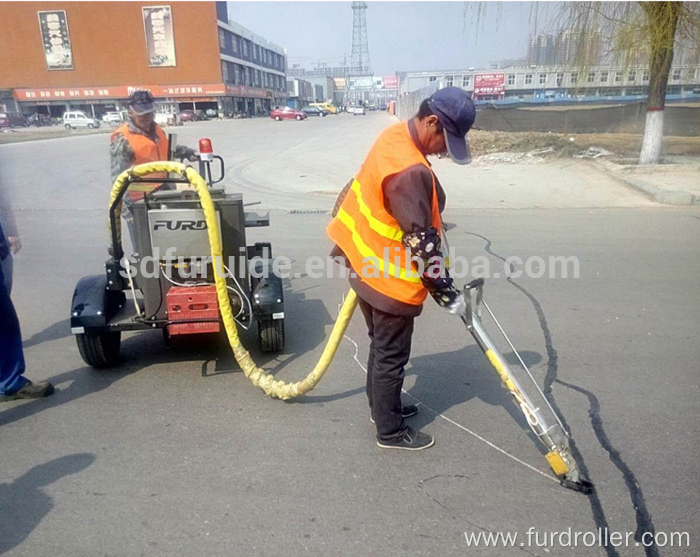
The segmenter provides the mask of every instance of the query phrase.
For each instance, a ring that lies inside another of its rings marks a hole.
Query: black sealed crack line
[[[511,277],[507,277],[507,281],[524,294],[531,302],[536,312],[544,338],[548,358],[546,374],[543,387],[543,393],[558,415],[567,431],[571,431],[563,414],[560,410],[553,395],[552,385],[555,381],[565,387],[585,395],[589,401],[589,415],[594,432],[601,446],[609,455],[611,460],[622,474],[635,510],[637,527],[634,539],[639,542],[645,532],[655,536],[655,529],[646,505],[641,488],[633,472],[622,459],[618,450],[613,447],[605,431],[600,412],[600,404],[594,394],[584,389],[558,379],[558,355],[553,345],[551,333],[541,304],[529,291],[514,281]],[[594,519],[598,528],[609,528],[609,523],[596,490],[588,495]],[[591,481],[591,477],[582,455],[578,449],[572,436],[569,440],[572,455],[578,464],[583,476]],[[486,241],[485,251],[505,263],[506,259],[491,250],[492,241],[486,237],[469,231],[466,233]],[[655,541],[650,546],[644,548],[647,557],[658,557],[659,553]],[[609,557],[620,557],[615,548],[606,544],[604,547]]]
[[[596,437],[601,445],[609,455],[610,459],[622,474],[632,499],[636,514],[637,528],[634,538],[637,542],[642,542],[642,536],[648,532],[655,539],[655,530],[640,486],[634,474],[622,459],[618,450],[613,447],[604,429],[600,413],[600,404],[596,396],[592,392],[557,378],[557,383],[582,394],[588,398],[590,406],[589,414]],[[650,557],[659,555],[656,544],[645,549],[646,555]]]

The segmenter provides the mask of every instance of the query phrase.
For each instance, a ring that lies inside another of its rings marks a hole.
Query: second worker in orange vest
[[[443,230],[441,214],[445,204],[445,195],[426,157],[430,155],[448,155],[457,164],[467,164],[472,160],[465,136],[475,121],[475,106],[464,90],[450,87],[438,91],[422,103],[416,116],[408,122],[395,124],[382,132],[368,154],[358,174],[346,186],[338,199],[327,233],[335,244],[333,255],[342,255],[351,269],[350,282],[357,295],[368,329],[370,345],[366,391],[371,412],[371,420],[376,424],[378,445],[383,448],[421,450],[434,445],[433,437],[408,426],[404,419],[418,413],[415,405],[403,406],[400,398],[404,375],[404,367],[409,361],[414,318],[420,314],[424,301],[429,293],[438,304],[457,315],[467,308],[462,294],[457,290],[447,272],[441,248]],[[423,261],[423,272],[420,276],[411,262],[412,257]]]
[[[145,90],[137,90],[129,97],[128,104],[129,119],[111,134],[110,152],[111,174],[112,184],[125,169],[144,163],[168,160],[168,138],[160,126],[155,123],[155,106],[152,94]],[[122,213],[128,225],[133,243],[134,239],[133,216],[131,210],[132,203],[141,199],[148,193],[162,187],[157,183],[135,183],[130,186],[125,197],[126,210]],[[190,161],[198,161],[198,152],[185,146],[176,146],[173,155],[173,159],[186,159]],[[159,173],[152,176],[159,177]]]

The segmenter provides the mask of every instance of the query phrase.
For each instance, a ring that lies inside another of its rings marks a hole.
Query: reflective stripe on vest
[[[128,141],[134,153],[134,158],[133,165],[135,166],[140,164],[167,160],[168,156],[168,139],[161,127],[155,124],[156,142],[144,134],[131,132],[128,121],[112,133],[111,138],[112,142],[120,133]],[[156,183],[134,183],[129,186],[128,195],[134,201],[142,199],[145,193],[148,193],[161,186]],[[153,173],[146,176],[148,178],[163,178],[167,177],[167,173]]]
[[[418,164],[424,165],[431,173],[433,184],[431,215],[431,225],[440,231],[442,227],[438,204],[435,178],[425,158],[414,144],[406,123],[401,123],[390,127],[381,134],[373,146],[327,231],[330,237],[346,255],[354,271],[359,274],[364,282],[375,290],[393,299],[413,305],[421,305],[427,296],[427,291],[411,264],[401,240],[404,234],[395,218],[388,212],[384,204],[383,185],[388,178]],[[368,267],[379,270],[379,277],[376,272],[367,273]],[[388,261],[383,259],[388,254]]]

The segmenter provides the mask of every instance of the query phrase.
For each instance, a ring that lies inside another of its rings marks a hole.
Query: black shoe
[[[406,419],[407,418],[414,416],[418,413],[418,405],[403,405],[402,408],[402,418]],[[375,421],[370,415],[370,422],[375,424]]]
[[[394,449],[399,449],[415,451],[426,449],[434,445],[434,438],[430,435],[413,429],[409,427],[403,437],[396,441],[387,442],[381,441],[377,441],[377,445],[381,448]]]
[[[34,383],[29,380],[26,385],[14,393],[4,395],[0,395],[0,401],[7,401],[19,399],[31,399],[42,398],[50,395],[54,392],[54,388],[52,384],[48,382]]]

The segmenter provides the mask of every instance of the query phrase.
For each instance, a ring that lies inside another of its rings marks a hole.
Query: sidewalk
[[[597,165],[622,182],[645,195],[656,202],[671,205],[687,206],[700,205],[700,160],[689,159],[681,162],[658,165],[619,164],[604,160],[596,161]]]

